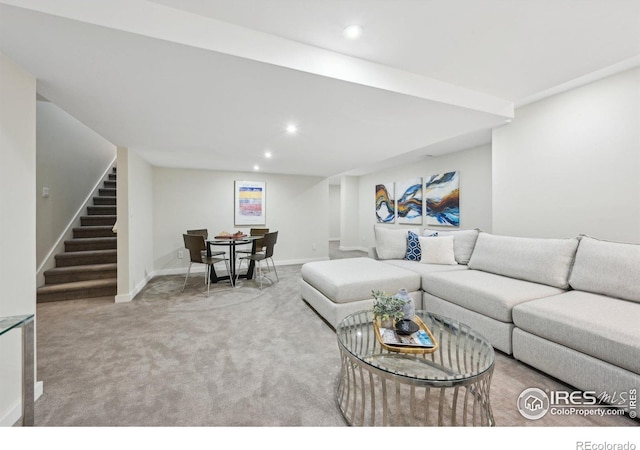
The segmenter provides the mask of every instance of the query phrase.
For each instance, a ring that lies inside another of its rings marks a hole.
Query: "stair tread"
[[[91,250],[79,251],[67,252],[61,253],[56,255],[56,257],[65,257],[69,258],[88,255],[93,254],[112,254],[117,253],[117,249],[105,249],[101,250]]]
[[[117,269],[117,263],[107,263],[103,264],[92,264],[73,266],[61,267],[57,267],[44,271],[45,275],[52,274],[57,274],[77,272],[86,272],[110,270]]]
[[[90,237],[74,238],[63,241],[66,243],[75,243],[82,242],[80,243],[102,242],[108,242],[117,241],[117,237],[115,236],[111,236],[107,237]],[[113,227],[108,227],[111,228]]]
[[[71,290],[75,290],[91,288],[117,286],[117,278],[107,278],[104,279],[81,281],[47,285],[38,288],[38,293],[44,294],[45,293],[50,293]]]

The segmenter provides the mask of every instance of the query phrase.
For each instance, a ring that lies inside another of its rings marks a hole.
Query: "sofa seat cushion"
[[[480,232],[468,264],[470,268],[505,276],[566,289],[569,287],[568,278],[578,245],[578,238],[560,239],[530,238],[496,235]]]
[[[395,294],[400,288],[404,288],[411,292],[420,290],[420,277],[417,273],[369,258],[362,257],[324,261],[318,261],[303,264],[301,271],[303,280],[319,291],[332,301],[336,303],[344,303],[371,298],[373,289]]]
[[[595,293],[632,301],[640,302],[640,244],[629,244],[605,241],[583,236],[580,240],[569,282],[573,289]]]
[[[637,303],[596,294],[573,290],[560,295],[524,303],[513,308],[513,319],[516,327],[535,335],[636,373],[640,375],[640,307]]]
[[[432,295],[473,311],[503,322],[512,322],[512,310],[515,305],[532,300],[556,295],[566,292],[562,289],[542,284],[511,278],[476,270],[464,270],[460,271],[437,272],[426,274],[422,277],[422,290]]]
[[[425,264],[417,261],[397,260],[383,260],[382,263],[405,269],[410,270],[420,275],[421,279],[424,275],[436,272],[468,270],[468,266],[459,264],[457,265]]]

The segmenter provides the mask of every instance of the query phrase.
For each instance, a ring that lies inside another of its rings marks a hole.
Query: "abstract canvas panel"
[[[459,173],[456,171],[430,176],[425,183],[426,211],[427,225],[459,226],[460,221],[459,200]]]
[[[394,184],[393,182],[386,182],[388,183],[377,184],[375,190],[376,218],[378,223],[395,223],[396,214]]]
[[[422,194],[422,178],[418,177],[404,182],[397,182],[397,211],[398,223],[403,224],[422,224],[422,205],[423,201]]]
[[[235,226],[258,225],[264,225],[266,222],[266,183],[255,181],[235,181]]]

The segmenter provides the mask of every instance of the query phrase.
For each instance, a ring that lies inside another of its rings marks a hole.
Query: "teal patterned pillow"
[[[419,241],[419,236],[415,233],[411,231],[408,231],[407,240],[407,247],[405,259],[411,261],[421,261],[421,249]]]

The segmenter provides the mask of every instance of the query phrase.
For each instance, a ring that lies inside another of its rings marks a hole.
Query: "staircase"
[[[114,167],[104,182],[104,187],[99,189],[98,196],[93,197],[93,206],[87,206],[87,215],[81,217],[80,227],[73,228],[73,238],[65,242],[65,252],[55,256],[56,267],[44,272],[45,285],[37,289],[37,303],[97,297],[112,296],[117,295],[117,245],[116,236],[111,229],[116,221],[116,168]]]

